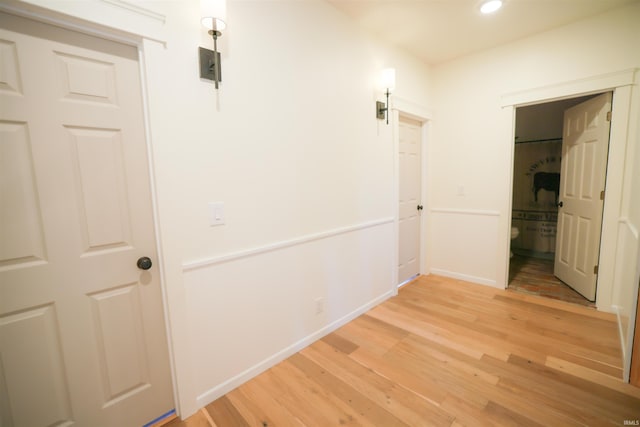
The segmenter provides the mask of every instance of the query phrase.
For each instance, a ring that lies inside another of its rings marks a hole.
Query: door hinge
[[[598,265],[595,265],[594,268],[594,274],[597,275],[598,273],[598,269],[599,271]]]
[[[611,120],[612,114],[611,111],[607,112],[606,119],[606,120],[610,122]]]
[[[603,189],[600,194],[600,200],[604,200],[605,195],[605,191]]]

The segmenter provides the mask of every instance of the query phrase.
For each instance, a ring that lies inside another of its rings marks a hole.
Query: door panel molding
[[[421,123],[401,115],[398,126],[399,131],[398,148],[399,163],[398,234],[399,241],[398,268],[398,284],[401,284],[420,273],[420,261],[421,213],[422,209],[418,208],[422,204],[421,182],[422,178],[421,137]]]
[[[607,162],[609,148],[610,124],[607,118],[611,108],[612,92],[606,92],[567,109],[564,113],[564,123],[560,182],[558,232],[556,243],[554,270],[555,275],[590,301],[594,301],[596,296],[597,267],[599,259],[602,229],[603,202],[599,197],[606,184]]]
[[[172,323],[169,314],[169,291],[167,287],[167,272],[162,264],[165,257],[161,242],[162,238],[159,219],[153,156],[150,115],[147,87],[148,76],[153,72],[152,67],[146,65],[153,56],[155,48],[165,46],[168,39],[168,30],[162,21],[167,21],[163,11],[153,6],[147,9],[130,10],[124,3],[133,4],[128,0],[124,1],[114,0],[118,4],[120,12],[113,15],[113,5],[107,1],[93,2],[86,8],[80,9],[68,2],[52,2],[45,0],[29,1],[8,0],[0,2],[0,11],[52,25],[69,30],[134,47],[138,50],[136,55],[139,65],[139,76],[142,94],[144,125],[144,138],[148,163],[148,172],[151,189],[151,201],[153,208],[153,227],[157,242],[156,249],[158,260],[157,264],[164,309],[165,330],[169,346],[170,364],[173,387],[173,400],[178,414],[196,410],[191,401],[186,397],[186,393],[178,395],[178,360],[182,361],[182,367],[186,358],[184,351],[174,348],[177,337],[173,336],[171,325],[180,323],[175,318]],[[32,264],[42,264],[47,261],[36,260]],[[16,84],[15,90],[22,91],[21,86]]]
[[[41,209],[43,245],[49,255],[45,264],[24,263],[21,269],[1,269],[0,312],[4,320],[46,301],[57,315],[47,323],[55,326],[57,339],[50,333],[40,341],[53,344],[39,351],[33,346],[22,349],[53,361],[58,347],[61,369],[56,369],[56,364],[38,363],[37,369],[11,369],[24,374],[22,381],[32,389],[51,382],[47,377],[63,375],[69,410],[67,415],[24,425],[44,425],[71,422],[96,425],[105,422],[127,425],[147,422],[174,406],[170,371],[161,283],[157,267],[151,272],[140,273],[135,267],[136,250],[156,259],[157,242],[145,116],[142,93],[139,48],[0,12],[2,38],[9,40],[21,55],[18,74],[26,96],[12,97],[3,92],[3,101],[15,103],[18,108],[3,108],[3,122],[21,120],[28,125],[31,138],[29,154],[33,159],[33,193],[39,202],[27,210]],[[14,420],[31,415],[20,394],[19,386],[3,368],[1,385],[10,396],[8,406],[1,402],[3,410],[10,407]],[[2,345],[17,349],[15,333],[4,327]],[[49,80],[41,80],[37,70],[44,68],[54,70]],[[8,247],[20,246],[20,238],[14,237],[6,241]],[[83,209],[85,213],[85,246],[81,242]],[[11,150],[12,158],[21,159],[19,151]],[[23,329],[29,342],[29,329]],[[85,256],[88,247],[95,249]]]
[[[393,183],[392,206],[394,229],[392,252],[392,280],[390,284],[392,295],[397,295],[398,290],[399,230],[399,208],[398,204],[400,179],[399,170],[399,120],[401,115],[421,123],[421,171],[421,203],[425,208],[420,217],[421,225],[419,273],[428,274],[430,270],[430,256],[426,239],[429,232],[429,208],[430,204],[428,187],[429,189],[428,171],[430,158],[428,153],[429,145],[429,135],[430,121],[433,116],[432,111],[426,107],[396,96],[390,100],[392,118],[391,119],[392,131]]]

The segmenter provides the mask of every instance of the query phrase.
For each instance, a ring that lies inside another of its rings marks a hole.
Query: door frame
[[[162,299],[162,309],[164,314],[165,332],[167,339],[167,349],[169,358],[173,400],[176,414],[180,415],[180,401],[178,396],[176,363],[173,349],[174,343],[168,310],[168,296],[165,273],[163,266],[164,262],[158,216],[158,206],[150,127],[150,111],[148,101],[146,66],[143,47],[145,38],[163,42],[148,25],[142,26],[132,25],[133,28],[143,28],[139,33],[131,33],[99,22],[99,16],[103,15],[100,5],[95,5],[94,11],[97,22],[88,21],[82,17],[72,16],[72,9],[64,10],[66,6],[62,5],[63,11],[59,11],[12,0],[5,3],[0,3],[0,11],[69,30],[78,32],[106,40],[134,47],[138,54],[138,70],[140,81],[144,135],[152,206],[153,226],[156,244],[157,261]],[[150,16],[155,15],[150,11],[141,9],[134,11],[142,15]],[[160,20],[160,15],[153,18]],[[157,414],[162,417],[168,414]],[[57,6],[51,4],[52,9]]]
[[[428,175],[429,168],[428,141],[433,113],[429,109],[400,97],[394,96],[390,102],[391,121],[392,129],[393,169],[392,211],[393,215],[392,250],[392,295],[398,295],[399,265],[399,208],[398,204],[400,184],[399,163],[399,120],[401,116],[421,122],[421,198],[422,204],[425,208],[420,215],[420,254],[418,274],[428,274],[430,268],[427,235],[429,211],[430,204],[428,186],[429,182]]]
[[[612,107],[612,114],[607,165],[607,173],[600,244],[599,269],[596,292],[596,305],[598,310],[619,314],[616,306],[613,305],[613,287],[616,269],[616,256],[618,244],[618,227],[623,214],[622,202],[624,190],[623,185],[625,175],[624,164],[630,124],[632,88],[635,83],[636,68],[620,71],[528,90],[503,95],[501,99],[502,115],[501,129],[508,129],[508,146],[510,163],[506,171],[509,175],[504,179],[509,190],[505,192],[508,196],[503,205],[506,213],[500,227],[503,257],[503,267],[499,272],[498,282],[506,289],[508,285],[510,254],[510,231],[512,216],[513,176],[514,169],[515,131],[516,108],[525,106],[607,92],[613,92]],[[621,336],[625,362],[624,377],[628,381],[629,372],[630,348],[625,348],[626,343]]]
[[[611,94],[611,99],[613,96],[613,91],[604,91],[606,92],[592,94],[594,95],[587,99],[583,99],[579,104],[572,103],[565,107],[564,111],[558,114],[563,114],[560,121],[562,122],[563,126],[561,132],[561,136],[560,140],[564,142],[561,143],[564,150],[564,143],[565,131],[564,126],[566,113],[569,109],[574,108],[599,96],[607,94]],[[599,265],[599,258],[602,234],[601,232],[598,236],[597,247],[598,258],[595,265]],[[555,252],[553,260],[554,262],[553,272],[556,273],[557,257],[557,252]],[[607,149],[607,157],[608,159],[609,146],[610,138],[608,134],[606,143]],[[605,164],[605,169],[604,174],[605,178],[604,183],[606,187],[607,170],[608,164]],[[514,164],[513,166],[514,174],[520,172],[519,170],[515,170],[515,147],[514,149],[514,158],[513,160]],[[560,217],[560,210],[558,210],[558,217],[556,220],[556,225],[559,229]],[[518,109],[520,106],[515,107],[515,120],[517,123],[518,115]],[[566,98],[566,100],[575,100],[583,97],[569,97],[571,98]],[[530,104],[530,105],[542,105],[549,104],[549,102],[540,103]],[[602,215],[604,211],[604,202],[599,210]],[[509,244],[510,246],[509,250],[511,255],[512,250],[511,245],[512,241],[510,240]],[[512,183],[512,200],[515,193]],[[570,286],[573,290],[581,294],[583,293],[577,291],[571,284]],[[558,242],[557,238],[553,249],[555,249]],[[559,102],[562,100],[557,100],[550,103]],[[509,280],[507,280],[506,288],[509,284]],[[560,197],[560,192],[559,195],[556,199],[556,203],[558,201],[558,197]],[[514,146],[518,144],[517,142],[514,142]],[[511,214],[513,213],[513,210],[510,210]],[[509,261],[511,264],[511,257]],[[569,284],[568,281],[564,283]],[[562,176],[561,179],[561,184],[562,182]],[[594,295],[594,300],[596,298]],[[514,137],[514,139],[518,137]],[[515,136],[515,129],[514,134]]]

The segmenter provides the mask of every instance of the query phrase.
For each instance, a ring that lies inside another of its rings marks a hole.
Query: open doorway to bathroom
[[[516,108],[516,115],[512,215],[512,236],[509,275],[509,290],[551,298],[593,307],[595,304],[563,282],[554,274],[554,263],[558,269],[556,257],[556,237],[558,230],[558,205],[562,206],[562,200],[559,201],[564,117],[565,111],[596,96],[586,96]],[[599,239],[593,244],[598,246],[594,250],[599,250]]]

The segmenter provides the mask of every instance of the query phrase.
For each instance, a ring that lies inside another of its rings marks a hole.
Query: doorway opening
[[[577,97],[516,108],[512,213],[511,254],[509,265],[508,290],[546,297],[595,308],[595,289],[600,241],[609,134],[609,124],[611,105],[611,93]]]

